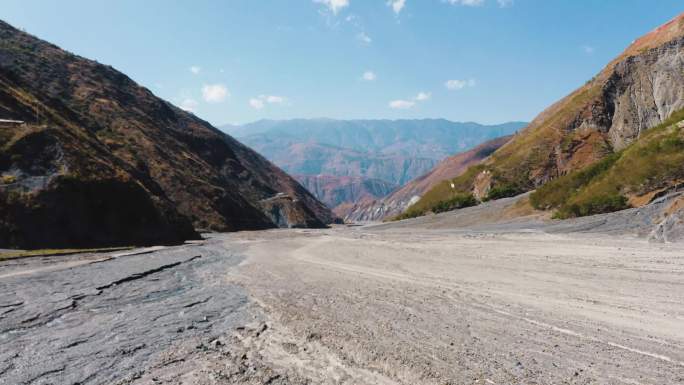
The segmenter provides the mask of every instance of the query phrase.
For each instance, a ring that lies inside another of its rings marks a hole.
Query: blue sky
[[[207,1],[119,0],[110,2],[86,0],[3,0],[0,18],[75,53],[113,66],[160,96],[195,113],[214,124],[242,123],[265,118],[277,119],[322,117],[339,118],[439,118],[486,123],[531,119],[540,111],[589,79],[636,38],[684,11],[682,0],[242,0]]]

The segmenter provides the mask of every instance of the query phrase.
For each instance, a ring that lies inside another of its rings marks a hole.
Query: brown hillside
[[[27,121],[24,125],[0,125],[0,210],[7,213],[0,223],[0,246],[41,247],[173,242],[197,236],[191,227],[227,231],[285,226],[323,226],[333,220],[333,214],[289,176],[259,155],[207,123],[161,99],[111,67],[76,56],[0,22],[0,118]]]
[[[383,180],[359,177],[345,176],[319,175],[295,175],[294,177],[308,190],[322,202],[332,209],[335,214],[341,218],[343,218],[349,214],[349,210],[358,202],[371,201],[381,198],[393,191],[397,186]]]
[[[577,90],[545,110],[530,123],[528,127],[484,162],[470,169],[460,177],[438,185],[424,196],[419,203],[411,208],[409,216],[419,215],[429,210],[438,202],[447,200],[455,194],[472,193],[479,199],[487,199],[489,191],[505,192],[510,195],[533,189],[557,177],[585,167],[615,152],[623,149],[636,140],[645,131],[660,124],[684,106],[684,13],[634,42],[595,77]]]

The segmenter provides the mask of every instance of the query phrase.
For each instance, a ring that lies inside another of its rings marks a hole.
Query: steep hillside
[[[557,177],[583,168],[624,149],[650,128],[662,123],[676,111],[684,107],[684,13],[636,41],[586,84],[550,107],[533,120],[527,128],[480,165],[474,166],[461,176],[437,185],[407,212],[406,216],[420,215],[456,195],[472,194],[480,200],[496,197],[513,195],[536,188]]]
[[[532,205],[539,209],[557,209],[555,216],[559,218],[577,217],[614,211],[635,206],[642,206],[663,195],[673,189],[679,189],[684,181],[684,109],[675,113],[665,122],[641,135],[640,138],[623,150],[609,156],[600,161],[580,170],[569,173],[546,184],[534,192],[530,198]]]
[[[384,198],[376,200],[365,200],[355,204],[343,218],[348,221],[376,221],[398,215],[406,209],[434,186],[443,181],[461,175],[468,167],[481,161],[491,154],[510,140],[512,136],[505,136],[484,143],[471,150],[446,158],[429,172],[413,180]]]
[[[329,207],[332,208],[334,213],[341,218],[343,218],[349,215],[349,209],[353,207],[356,202],[362,202],[373,201],[385,196],[394,190],[397,186],[381,180],[345,176],[341,177],[326,175],[293,175],[297,180],[320,200]]]
[[[515,122],[492,126],[487,126],[474,123],[460,123],[439,119],[409,120],[348,120],[317,119],[309,120],[299,120],[273,121],[264,120],[243,126],[226,126],[225,130],[291,174],[349,176],[383,180],[400,186],[429,171],[441,160],[450,155],[467,150],[485,141],[515,132],[523,127],[524,123]]]
[[[20,120],[27,123],[0,122],[0,247],[52,247],[177,242],[198,236],[192,227],[224,231],[267,228],[277,226],[321,226],[333,220],[333,214],[289,176],[256,153],[203,121],[158,98],[123,74],[110,67],[76,56],[0,22],[0,119]]]

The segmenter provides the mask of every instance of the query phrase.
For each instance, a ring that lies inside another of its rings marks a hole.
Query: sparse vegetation
[[[619,154],[613,154],[585,168],[561,177],[547,183],[536,190],[530,197],[530,202],[535,209],[546,210],[560,207],[568,201],[573,194],[583,187],[590,183],[592,180],[606,171],[619,159]]]
[[[477,205],[479,203],[471,193],[458,193],[448,199],[436,202],[429,207],[427,211],[435,213],[440,213]],[[399,220],[422,216],[426,211],[418,210],[413,210],[412,208],[396,217],[395,220]]]
[[[552,216],[557,219],[565,219],[573,217],[578,217],[618,211],[630,208],[627,198],[625,196],[618,194],[611,195],[606,195],[594,196],[576,203],[562,205],[558,211]]]
[[[504,183],[500,185],[495,185],[489,192],[487,196],[484,200],[487,201],[516,196],[524,192],[524,190],[517,185],[508,183]]]
[[[470,168],[462,175],[454,179],[444,181],[438,184],[426,193],[417,203],[413,205],[404,213],[394,219],[403,219],[420,216],[430,211],[442,201],[446,201],[457,195],[471,194],[470,191],[473,181],[478,174],[485,169],[483,165],[477,165]]]
[[[470,168],[462,175],[452,180],[442,182],[426,193],[421,199],[404,214],[396,218],[403,219],[404,215],[419,216],[428,212],[436,203],[447,199],[454,194],[464,194],[470,192],[476,176],[482,171],[486,169],[492,172],[495,178],[493,193],[484,200],[496,199],[529,191],[535,187],[530,177],[530,170],[550,167],[547,164],[554,147],[563,138],[558,138],[557,127],[563,127],[568,126],[581,110],[585,106],[600,96],[600,87],[593,84],[591,86],[583,87],[565,99],[558,109],[552,116],[524,135],[519,135],[504,147],[492,154],[492,160],[487,166],[477,165]],[[570,137],[566,142],[566,146],[572,145]]]
[[[684,132],[676,123],[684,120],[684,109],[674,113],[667,121],[647,131],[634,144],[619,152],[613,153],[586,167],[558,178],[538,188],[530,197],[530,203],[535,209],[546,210],[557,210],[553,215],[557,218],[565,218],[583,216],[622,210],[630,207],[628,196],[644,194],[684,180]],[[435,212],[446,205],[451,196],[462,196],[470,193],[474,179],[483,170],[488,169],[495,174],[495,183],[485,200],[491,200],[518,195],[532,188],[525,170],[529,171],[531,163],[538,164],[543,160],[534,155],[544,151],[531,149],[526,160],[505,172],[499,167],[479,165],[472,167],[458,178],[442,182],[431,190],[417,203],[404,213],[393,219],[397,220],[421,216],[430,211]],[[514,164],[506,157],[506,163]],[[570,136],[566,136],[566,142],[570,141]]]
[[[669,119],[660,125],[649,130],[638,140],[624,150],[613,154],[585,168],[563,176],[541,187],[531,195],[530,202],[536,209],[556,209],[555,217],[560,218],[576,217],[621,210],[629,207],[627,196],[631,195],[638,196],[666,187],[684,179],[684,133],[676,123],[684,120],[684,110],[680,110],[672,115]]]
[[[453,210],[477,205],[478,202],[472,194],[457,194],[457,195],[447,200],[439,202],[432,206],[432,211],[435,213],[439,213]]]
[[[16,182],[16,176],[12,175],[2,175],[2,177],[0,179],[3,185],[4,184],[11,184]]]

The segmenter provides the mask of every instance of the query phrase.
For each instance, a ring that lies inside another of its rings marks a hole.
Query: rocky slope
[[[0,119],[15,119],[26,123],[0,122],[0,238],[0,247],[48,247],[162,243],[177,242],[198,236],[192,227],[224,231],[267,228],[278,226],[323,226],[333,220],[333,214],[293,179],[259,155],[205,122],[160,99],[113,68],[76,56],[0,22]]]
[[[680,189],[684,178],[684,108],[672,114],[665,122],[642,133],[638,139],[624,149],[608,156],[600,161],[580,170],[574,171],[558,178],[537,189],[530,197],[531,204],[536,208],[545,210],[553,208],[556,218],[567,218],[615,211],[626,208],[642,206],[673,190]]]
[[[365,178],[344,176],[340,177],[327,175],[293,175],[297,180],[320,200],[329,207],[332,208],[334,213],[341,218],[345,218],[350,214],[350,210],[359,202],[372,202],[387,195],[394,190],[397,186],[387,182],[377,179],[369,179]]]
[[[484,143],[471,150],[446,158],[442,161],[429,172],[411,181],[391,194],[380,199],[372,200],[367,199],[359,202],[349,209],[342,217],[347,221],[355,222],[376,221],[395,216],[407,209],[410,205],[418,201],[423,194],[439,183],[447,179],[454,178],[462,174],[468,167],[481,161],[491,154],[510,140],[512,136],[505,136]]]
[[[291,174],[346,176],[380,179],[393,184],[402,185],[432,169],[439,161],[455,153],[462,152],[490,139],[513,133],[523,127],[524,123],[514,122],[491,126],[487,126],[474,123],[460,123],[439,119],[407,120],[369,120],[298,119],[282,121],[265,120],[242,126],[227,126],[222,128]]]
[[[435,186],[406,215],[415,216],[428,211],[435,205],[459,193],[472,193],[479,199],[486,199],[492,190],[512,195],[536,188],[562,175],[581,169],[625,148],[641,136],[643,132],[663,122],[676,111],[684,107],[684,13],[634,42],[590,81],[540,114],[518,135],[481,164],[471,168],[461,176]]]

